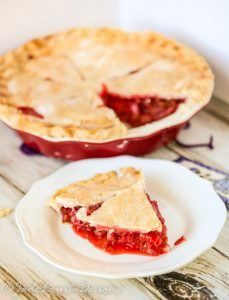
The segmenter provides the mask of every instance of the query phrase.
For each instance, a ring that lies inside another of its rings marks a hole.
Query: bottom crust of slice
[[[67,222],[71,224],[74,231],[77,234],[81,237],[86,239],[90,241],[94,246],[111,254],[139,254],[144,255],[157,256],[168,252],[169,250],[167,234],[167,229],[165,225],[165,222],[159,211],[158,206],[156,201],[152,201],[148,195],[148,198],[152,206],[161,222],[162,226],[162,230],[160,231],[156,230],[145,233],[120,229],[118,228],[108,228],[101,226],[92,226],[88,223],[77,219],[76,212],[82,207],[68,208],[61,207],[62,221]],[[100,207],[100,203],[89,207],[86,214],[90,215],[94,211]]]

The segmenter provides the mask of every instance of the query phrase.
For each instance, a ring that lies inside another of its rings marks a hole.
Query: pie
[[[112,254],[131,253],[156,256],[168,252],[169,248],[167,238],[167,231],[164,220],[159,211],[156,201],[152,201],[145,190],[144,176],[142,172],[132,167],[120,168],[119,172],[113,171],[105,173],[97,174],[92,178],[74,183],[55,192],[49,200],[47,204],[61,214],[62,218],[62,222],[70,223],[75,233],[84,238],[89,240],[93,245],[103,250]]]
[[[126,32],[116,29],[103,28],[101,29],[75,29],[33,40],[10,52],[0,57],[0,119],[11,127],[22,133],[31,135],[50,142],[76,141],[80,142],[103,143],[116,140],[142,137],[184,123],[209,101],[213,88],[213,74],[204,59],[188,47],[155,33],[142,33]],[[31,147],[38,142],[32,142]]]

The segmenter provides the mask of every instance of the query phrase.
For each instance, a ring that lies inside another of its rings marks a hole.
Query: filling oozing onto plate
[[[103,250],[112,254],[131,253],[155,256],[169,251],[167,236],[167,231],[164,220],[159,211],[156,201],[152,201],[145,191],[145,187],[143,175],[141,172],[131,167],[123,168],[118,172],[113,171],[106,173],[96,175],[92,178],[84,181],[79,181],[64,188],[56,192],[50,199],[48,204],[62,215],[62,222],[67,222],[71,224],[75,233],[82,237],[87,239],[95,246]]]

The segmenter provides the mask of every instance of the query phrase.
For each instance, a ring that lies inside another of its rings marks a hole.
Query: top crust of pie
[[[102,203],[101,207],[88,216],[85,208],[81,208],[76,214],[77,218],[82,221],[87,222],[93,226],[102,226],[114,228],[128,229],[129,230],[144,232],[149,232],[153,230],[161,231],[162,227],[161,223],[157,215],[149,201],[145,192],[141,185],[137,184],[132,186],[121,194],[115,196],[108,199]]]
[[[108,199],[115,196],[122,194],[126,190],[128,190],[131,186],[138,185],[142,186],[144,188],[144,183],[143,174],[138,170],[134,168],[130,167],[121,168],[119,172],[112,171],[105,173],[97,174],[93,177],[82,181],[78,181],[63,188],[55,192],[48,202],[48,205],[58,211],[62,207],[66,207],[73,208],[79,206],[88,207],[88,206],[103,202]]]
[[[162,228],[161,223],[157,215],[149,201],[145,192],[145,187],[144,178],[142,172],[132,167],[126,167],[120,169],[118,172],[112,171],[105,173],[97,174],[93,177],[87,180],[79,181],[55,192],[54,194],[48,202],[48,205],[58,211],[59,211],[61,207],[70,208],[81,206],[77,213],[77,218],[82,221],[90,223],[93,226],[102,226],[116,228],[127,229],[137,231],[148,232],[152,230],[157,230],[161,231]],[[90,215],[87,215],[87,210],[89,206],[94,205],[99,203],[102,205]]]
[[[205,60],[190,48],[155,33],[144,33],[126,32],[116,29],[101,28],[103,29],[75,29],[33,40],[18,48],[0,57],[0,119],[13,128],[36,135],[51,141],[59,141],[70,140],[96,142],[103,142],[121,138],[143,136],[186,121],[209,101],[213,88],[213,75]],[[102,105],[102,101],[98,95],[101,90],[102,84],[106,84],[110,91],[124,95],[157,95],[168,99],[173,98],[186,98],[185,103],[180,104],[176,112],[158,121],[135,128],[129,128],[119,120],[112,110]],[[41,119],[23,114],[18,106],[28,106],[33,108],[45,118]]]

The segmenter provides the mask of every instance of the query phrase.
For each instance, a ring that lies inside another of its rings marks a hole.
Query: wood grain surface
[[[15,299],[50,299],[57,300],[61,299],[74,300],[81,299],[98,300],[102,299],[111,300],[116,299],[120,300],[171,299],[229,299],[229,246],[228,242],[229,232],[229,220],[225,225],[216,244],[202,255],[183,268],[165,275],[124,280],[109,280],[69,274],[51,266],[32,253],[23,243],[21,236],[15,223],[14,211],[10,215],[0,219],[0,300]],[[206,109],[198,114],[191,122],[191,128],[183,130],[179,136],[179,140],[186,143],[195,143],[208,141],[210,135],[214,136],[214,151],[207,148],[195,148],[189,149],[178,146],[175,142],[147,156],[154,158],[162,158],[173,160],[182,155],[225,171],[229,171],[229,107],[217,99],[213,99]],[[0,124],[1,149],[0,154],[0,208],[10,208],[14,210],[17,204],[35,181],[46,176],[61,167],[66,162],[44,157],[40,155],[32,156],[26,156],[19,151],[21,141],[15,133],[4,125]]]

